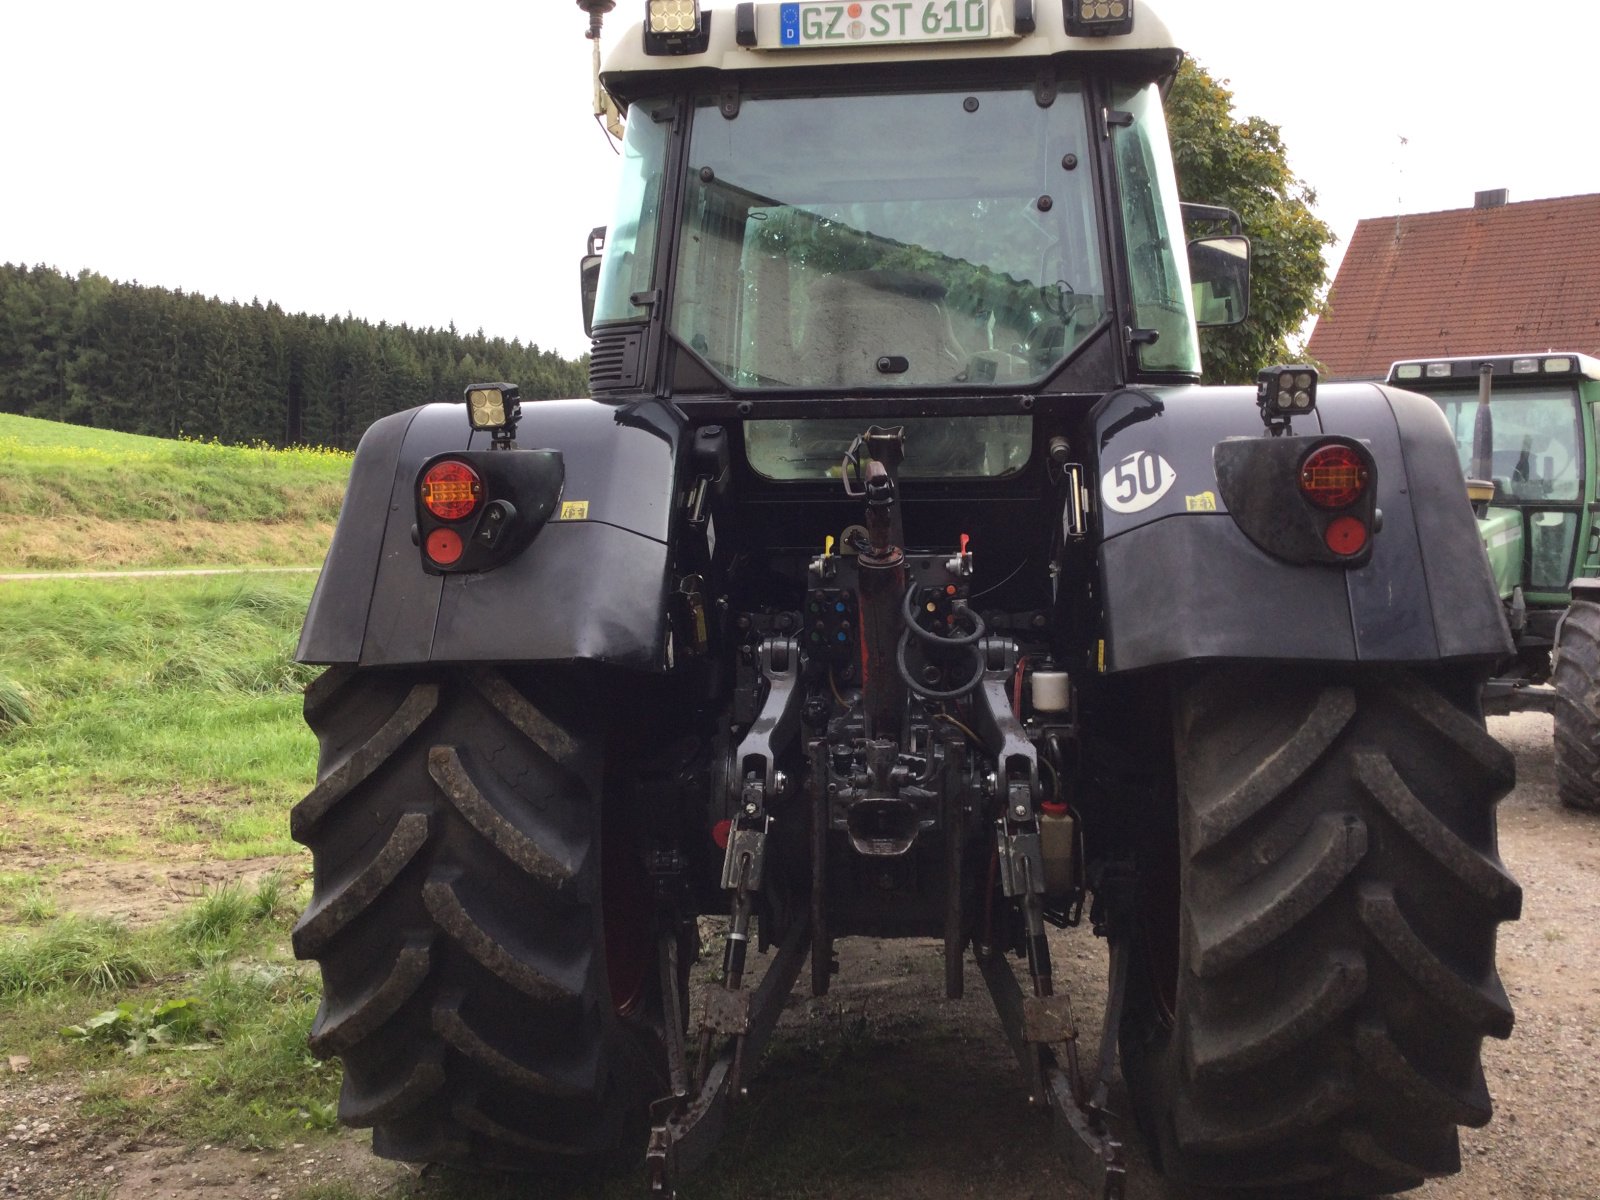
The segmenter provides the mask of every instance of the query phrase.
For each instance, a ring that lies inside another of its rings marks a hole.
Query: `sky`
[[[284,309],[484,332],[576,356],[587,349],[578,302],[578,264],[590,228],[607,223],[618,158],[593,119],[587,20],[572,0],[454,0],[448,5],[340,0],[99,2],[0,0],[0,262],[40,264],[239,300],[276,300]],[[1471,206],[1475,191],[1508,187],[1512,202],[1600,191],[1600,6],[1588,0],[1493,5],[1476,0],[1398,0],[1336,5],[1310,0],[1137,0],[1164,17],[1180,46],[1233,89],[1238,111],[1280,125],[1294,170],[1318,192],[1317,212],[1338,234],[1334,264],[1360,218]],[[620,0],[606,28],[615,37],[644,1]]]

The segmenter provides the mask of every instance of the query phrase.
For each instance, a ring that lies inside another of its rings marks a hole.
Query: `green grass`
[[[287,927],[303,898],[290,895],[281,879],[270,875],[250,891],[229,886],[210,893],[185,913],[163,923],[134,931],[112,922],[65,917],[0,941],[0,1050],[30,1056],[37,1076],[72,1072],[84,1079],[83,1115],[137,1138],[154,1134],[248,1148],[276,1146],[331,1128],[339,1069],[311,1058],[304,1043],[320,997],[314,971],[287,958]]]
[[[58,919],[36,933],[15,936],[0,945],[0,1001],[65,988],[88,992],[103,992],[146,981],[154,975],[154,968],[146,952],[128,938],[126,929],[116,922],[73,916]]]
[[[0,728],[0,774],[13,807],[12,832],[23,817],[31,841],[64,846],[150,839],[174,844],[204,842],[229,858],[290,851],[284,809],[310,785],[316,747],[300,716],[300,694],[315,671],[290,661],[312,584],[309,575],[2,583],[8,636],[0,641],[0,677],[29,696],[29,720]]]
[[[136,453],[159,454],[169,443],[167,439],[129,434],[77,425],[0,413],[0,437],[14,440],[18,446],[31,450],[36,448],[95,451],[111,454]]]
[[[227,447],[216,443],[149,438],[0,413],[0,513],[47,518],[90,515],[109,520],[329,521],[336,518],[352,457],[349,453],[312,448]]]
[[[352,456],[344,452],[302,447],[282,449],[136,436],[0,413],[0,560],[13,572],[230,565],[312,566],[321,561],[341,504]]]

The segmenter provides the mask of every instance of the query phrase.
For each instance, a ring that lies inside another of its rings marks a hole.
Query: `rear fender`
[[[1264,551],[1240,528],[1218,483],[1215,447],[1228,438],[1265,436],[1252,388],[1127,389],[1108,396],[1093,413],[1099,584],[1104,616],[1097,663],[1107,674],[1206,658],[1409,663],[1472,659],[1490,662],[1512,651],[1508,630],[1466,492],[1453,438],[1438,407],[1422,396],[1378,385],[1340,384],[1320,388],[1316,412],[1296,420],[1294,433],[1343,435],[1367,448],[1375,464],[1380,525],[1365,565],[1287,562]]]
[[[581,400],[528,403],[519,432],[521,444],[559,451],[566,470],[560,503],[527,545],[491,571],[441,575],[427,572],[416,539],[416,481],[423,464],[440,454],[490,448],[491,435],[471,431],[461,404],[432,405],[384,418],[373,425],[359,444],[337,528],[308,612],[296,657],[300,662],[395,666],[436,662],[601,660],[644,670],[664,670],[669,540],[681,437],[680,423],[664,405],[618,407]]]

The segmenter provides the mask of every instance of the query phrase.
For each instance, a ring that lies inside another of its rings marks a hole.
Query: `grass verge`
[[[339,1069],[310,1057],[304,1042],[320,996],[314,972],[288,958],[285,933],[301,901],[278,876],[269,876],[250,891],[232,885],[211,892],[178,918],[135,931],[111,922],[64,916],[0,943],[0,1052],[26,1055],[37,1075],[76,1071],[84,1081],[83,1114],[107,1128],[133,1137],[168,1136],[192,1143],[225,1143],[248,1149],[275,1146],[333,1126]]]
[[[0,516],[0,559],[16,570],[102,569],[244,564],[315,565],[322,557],[341,504],[352,456],[344,452],[310,448],[232,447],[206,442],[164,440],[0,414]]]
[[[243,857],[293,852],[286,831],[285,808],[309,786],[317,751],[300,715],[300,693],[316,670],[294,664],[291,657],[313,581],[309,575],[2,583],[9,635],[0,644],[0,695],[26,695],[25,715],[0,727],[0,769],[12,806],[6,843],[124,856],[142,848],[202,844],[208,854]]]

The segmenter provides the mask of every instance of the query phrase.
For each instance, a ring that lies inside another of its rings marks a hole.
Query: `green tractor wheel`
[[[1560,801],[1568,808],[1587,811],[1600,811],[1600,605],[1590,600],[1574,599],[1557,627],[1551,677],[1558,697],[1554,708],[1555,756]]]
[[[1121,1050],[1134,1109],[1169,1180],[1274,1197],[1390,1193],[1459,1169],[1457,1125],[1481,1126],[1491,1117],[1480,1056],[1481,1039],[1511,1033],[1512,1011],[1493,964],[1497,924],[1518,915],[1522,893],[1496,857],[1494,805],[1512,785],[1512,760],[1470,709],[1470,683],[1394,674],[1225,668],[1198,673],[1177,693],[1174,888],[1146,891],[1132,963]]]

